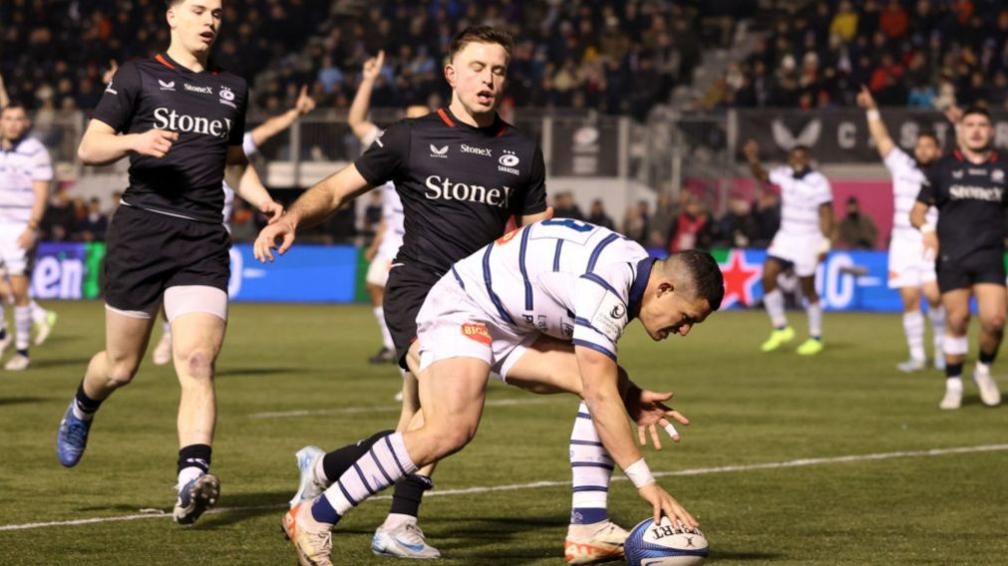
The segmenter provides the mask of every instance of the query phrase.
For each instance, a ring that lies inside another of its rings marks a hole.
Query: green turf
[[[378,338],[369,310],[363,307],[236,305],[219,368],[218,392],[220,415],[213,467],[223,480],[222,506],[234,510],[207,516],[194,528],[179,528],[165,517],[0,532],[0,564],[128,564],[269,565],[294,563],[294,553],[278,532],[281,510],[296,484],[293,451],[309,442],[332,448],[394,425],[397,376],[391,367],[366,364]],[[653,345],[635,326],[621,344],[622,360],[639,383],[676,392],[675,405],[693,420],[680,446],[647,455],[654,472],[813,458],[1008,443],[1008,411],[982,407],[970,385],[963,410],[949,414],[936,409],[942,390],[940,373],[901,375],[894,368],[905,352],[898,315],[826,314],[827,348],[817,359],[803,359],[789,351],[765,355],[757,350],[768,329],[763,313],[717,313],[689,337]],[[1008,452],[995,451],[664,478],[663,485],[700,519],[712,546],[711,564],[1005,564],[1007,554]],[[148,507],[168,511],[173,501],[177,388],[171,369],[144,364],[134,384],[118,393],[101,409],[86,456],[76,469],[64,470],[54,454],[55,428],[91,354],[102,345],[102,306],[97,303],[59,303],[60,322],[50,342],[34,351],[32,371],[0,375],[0,525],[128,515]],[[461,496],[428,497],[421,524],[451,564],[560,564],[569,502],[568,489],[563,486]],[[494,384],[489,399],[535,399],[535,404],[489,406],[478,437],[465,451],[443,464],[436,475],[438,490],[568,479],[567,440],[577,402],[569,397],[537,397]],[[342,523],[334,539],[338,564],[396,564],[370,555],[368,538],[389,504],[385,500],[367,503]],[[615,482],[610,498],[613,517],[628,527],[649,513],[627,482]],[[257,412],[316,411],[300,416],[261,418]],[[800,337],[805,320],[795,317]]]

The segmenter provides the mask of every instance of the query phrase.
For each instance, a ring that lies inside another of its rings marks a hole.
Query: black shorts
[[[958,289],[968,289],[979,283],[989,283],[1005,286],[1006,274],[1003,257],[1004,251],[999,248],[977,250],[964,257],[952,259],[943,257],[939,258],[936,264],[937,283],[942,293]]]
[[[388,282],[385,289],[383,306],[386,323],[396,349],[397,357],[400,366],[406,370],[405,357],[411,345],[417,338],[416,318],[431,288],[440,280],[441,276],[428,270],[404,265],[396,265],[390,270]]]
[[[107,250],[104,267],[104,297],[107,304],[114,309],[126,311],[140,311],[153,314],[159,306],[165,289],[172,286],[195,285],[215,287],[226,292],[230,273],[229,236],[223,225],[189,220],[152,212],[121,204],[112,219],[107,234]]]

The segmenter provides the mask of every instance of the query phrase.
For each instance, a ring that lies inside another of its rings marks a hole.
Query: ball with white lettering
[[[708,541],[700,530],[685,529],[681,523],[673,524],[668,517],[663,517],[659,524],[655,525],[652,518],[648,518],[635,526],[624,543],[625,559],[630,566],[695,566],[703,563],[709,552]]]

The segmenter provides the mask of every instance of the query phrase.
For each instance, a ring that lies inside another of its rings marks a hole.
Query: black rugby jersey
[[[945,156],[930,166],[925,172],[926,179],[916,200],[939,209],[937,229],[942,259],[953,260],[965,257],[976,251],[1003,248],[1005,218],[1004,209],[1008,204],[1008,163],[1001,161],[995,151],[987,162],[976,164],[967,161],[957,149],[953,154]]]
[[[221,189],[228,146],[242,146],[248,94],[246,80],[227,72],[209,70],[197,73],[190,71],[164,54],[152,58],[125,63],[116,73],[92,115],[121,133],[132,134],[158,129],[179,132],[179,138],[162,159],[130,153],[129,185],[122,198],[128,205],[219,224],[224,197]]]
[[[453,116],[449,110],[443,108],[422,118],[404,120],[390,126],[354,164],[370,185],[377,186],[392,180],[403,203],[405,222],[404,240],[395,261],[421,267],[441,276],[455,262],[471,254],[502,235],[509,217],[541,213],[546,210],[545,173],[542,153],[537,143],[497,117],[494,124],[486,128],[476,128],[463,123]]]

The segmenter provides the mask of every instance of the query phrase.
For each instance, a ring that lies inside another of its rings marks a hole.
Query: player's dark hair
[[[971,106],[964,111],[962,117],[964,119],[969,115],[973,114],[982,116],[986,117],[988,121],[992,121],[991,115],[987,109],[982,107],[976,106]]]
[[[697,297],[705,299],[712,311],[716,310],[720,307],[724,294],[724,281],[720,267],[711,254],[698,250],[686,250],[670,255],[669,260],[673,259],[683,266],[693,283]]]
[[[929,131],[925,131],[918,134],[918,139],[925,138],[930,138],[936,145],[941,146],[941,144],[937,136],[934,132]]]
[[[4,112],[10,109],[20,109],[28,113],[29,109],[28,109],[27,105],[22,102],[18,101],[11,101],[5,106],[0,107],[0,113]]]
[[[811,153],[810,147],[806,145],[802,144],[797,144],[797,145],[792,146],[791,151],[801,151],[805,153],[810,155]]]
[[[466,27],[456,34],[451,41],[448,52],[448,61],[452,61],[456,53],[460,51],[469,43],[493,43],[501,45],[505,50],[509,60],[512,54],[513,40],[512,35],[507,31],[489,26],[483,25]]]

